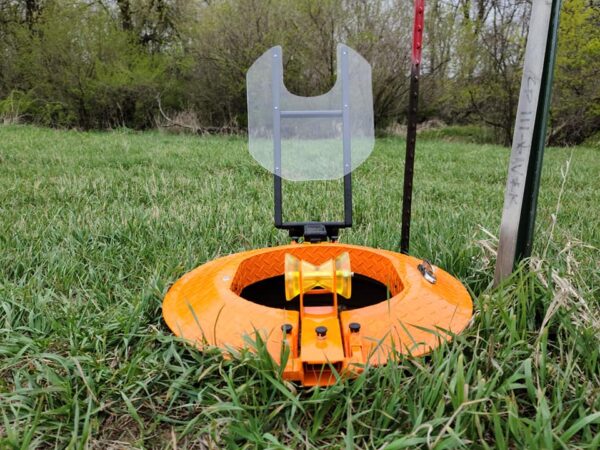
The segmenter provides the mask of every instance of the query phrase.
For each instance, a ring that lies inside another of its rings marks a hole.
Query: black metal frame
[[[352,193],[350,127],[350,110],[348,86],[349,69],[348,64],[348,51],[346,46],[342,46],[341,63],[341,80],[342,102],[340,110],[286,111],[280,109],[280,87],[282,83],[282,69],[281,56],[276,49],[273,54],[274,61],[272,65],[273,131],[274,155],[274,220],[276,228],[288,230],[290,238],[297,241],[301,238],[311,242],[320,242],[328,239],[334,241],[338,239],[340,229],[352,227]],[[344,220],[332,222],[283,222],[281,163],[281,118],[314,118],[316,117],[342,117],[342,133],[344,176]]]

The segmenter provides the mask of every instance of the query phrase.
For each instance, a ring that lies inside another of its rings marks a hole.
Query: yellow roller
[[[335,258],[330,259],[319,265],[314,265],[306,261],[300,259],[290,254],[285,254],[285,294],[288,301],[294,298],[300,294],[316,288],[321,288],[347,298],[351,298],[351,281],[352,273],[350,267],[350,256],[348,252],[344,252]]]

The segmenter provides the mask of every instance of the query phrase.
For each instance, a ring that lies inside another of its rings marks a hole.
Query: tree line
[[[272,45],[283,45],[285,82],[289,90],[300,95],[315,95],[326,91],[334,84],[336,43],[343,42],[358,50],[372,65],[375,119],[380,130],[406,121],[413,8],[411,0],[0,0],[0,116],[4,122],[28,122],[57,127],[75,127],[83,129],[181,127],[198,131],[243,130],[246,124],[245,73],[254,60]],[[509,145],[516,109],[531,0],[428,0],[426,7],[420,122],[435,119],[450,124],[473,124],[491,127],[498,142]],[[554,144],[580,143],[600,130],[600,3],[596,0],[563,0],[549,139]]]

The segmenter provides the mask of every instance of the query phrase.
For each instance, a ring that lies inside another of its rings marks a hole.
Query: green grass
[[[600,343],[598,322],[600,305],[600,177],[600,149],[546,149],[532,271],[523,267],[499,289],[491,289],[495,241],[484,230],[497,234],[509,151],[500,147],[423,140],[418,144],[411,254],[429,258],[462,280],[474,295],[476,315],[471,328],[426,358],[406,358],[382,368],[369,368],[356,380],[343,380],[328,389],[304,389],[282,382],[258,341],[258,357],[247,351],[227,362],[216,352],[201,353],[175,339],[161,320],[161,302],[169,286],[187,271],[217,256],[288,241],[272,224],[272,178],[249,157],[244,138],[173,136],[156,133],[85,133],[13,126],[0,128],[0,448],[383,448],[598,448],[600,444]],[[379,139],[372,157],[354,173],[355,228],[343,234],[342,241],[390,249],[398,249],[401,200],[403,140]],[[341,211],[339,183],[285,184],[287,219],[333,217]],[[563,183],[561,171],[572,157],[557,216],[557,204]]]
[[[478,144],[492,144],[502,142],[502,138],[499,131],[487,126],[475,125],[452,125],[438,128],[430,128],[419,131],[419,138],[426,140],[442,140],[452,142],[458,142]]]

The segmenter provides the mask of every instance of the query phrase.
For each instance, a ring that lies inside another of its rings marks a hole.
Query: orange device
[[[367,365],[380,365],[400,355],[421,356],[449,340],[467,326],[472,316],[473,305],[467,290],[457,279],[426,261],[392,251],[338,243],[340,230],[352,226],[352,170],[363,162],[372,151],[374,139],[370,65],[350,47],[339,44],[337,79],[332,91],[317,97],[304,98],[289,93],[283,82],[282,48],[274,46],[256,60],[247,75],[249,144],[251,155],[274,175],[275,227],[288,230],[292,243],[284,246],[251,250],[215,259],[186,274],[171,287],[163,302],[163,317],[173,333],[192,342],[201,349],[214,345],[227,353],[230,349],[248,346],[248,336],[260,333],[272,358],[283,366],[283,378],[308,386],[333,384],[338,377],[357,374]],[[284,222],[282,204],[282,180],[336,179],[344,177],[344,218],[335,222]],[[280,360],[283,353],[289,355],[285,361]]]
[[[290,354],[283,372],[283,377],[309,386],[332,384],[339,374],[347,375],[359,372],[365,364],[378,365],[387,363],[388,358],[403,354],[415,356],[426,354],[465,329],[472,316],[472,301],[467,291],[459,281],[444,271],[415,258],[395,252],[345,244],[324,242],[316,244],[295,244],[247,251],[220,258],[207,263],[187,274],[172,286],[163,302],[163,316],[168,326],[175,334],[192,342],[201,349],[207,346],[218,346],[226,353],[228,348],[240,348],[248,345],[245,337],[260,332],[272,357],[279,362],[282,345],[289,345]],[[330,264],[344,254],[348,255],[352,276],[343,268],[340,279],[331,284],[334,273],[326,281],[323,273],[320,278],[327,287],[308,291],[294,287],[303,281],[299,269],[304,264],[319,267]],[[346,283],[352,283],[352,293],[349,299],[338,293]],[[299,292],[291,301],[286,298],[286,273],[291,286],[290,293]],[[319,327],[326,327],[325,340],[320,337]],[[285,259],[292,262],[285,271]]]

